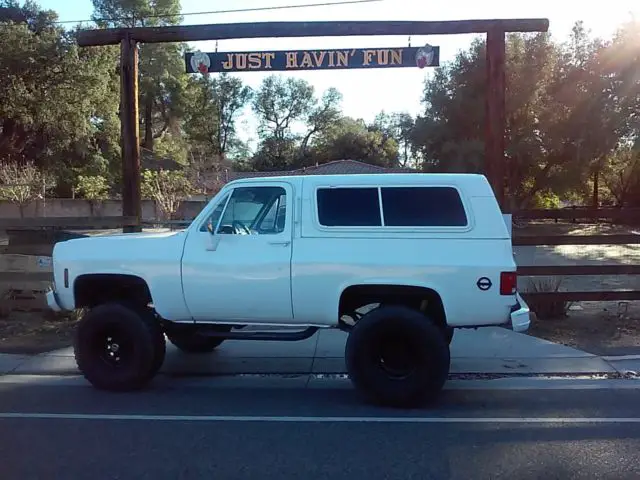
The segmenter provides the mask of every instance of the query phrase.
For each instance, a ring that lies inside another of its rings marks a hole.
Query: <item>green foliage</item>
[[[343,117],[328,128],[326,132],[314,144],[312,156],[317,163],[325,163],[331,161],[345,159],[351,159],[386,167],[396,166],[398,155],[398,145],[395,139],[387,135],[373,125],[368,127],[363,120],[355,120],[349,117]]]
[[[143,198],[152,199],[154,200],[164,215],[169,219],[173,219],[179,207],[182,200],[194,193],[194,188],[183,172],[161,170],[157,171],[145,170],[142,172],[141,191]]]
[[[611,171],[624,171],[627,178],[634,170],[627,156],[622,162],[624,166],[613,167],[609,160],[628,138],[638,138],[640,124],[637,113],[640,102],[640,55],[637,48],[640,38],[640,23],[631,22],[623,27],[612,41],[591,39],[581,23],[575,25],[570,39],[564,43],[553,42],[549,34],[510,34],[507,39],[506,117],[507,121],[505,162],[508,173],[508,193],[512,198],[516,209],[543,205],[556,206],[560,200],[580,195],[586,198],[590,195],[588,185],[592,177],[606,171],[607,185],[611,184]],[[485,42],[477,39],[468,50],[458,54],[455,60],[438,69],[433,77],[426,81],[423,100],[425,111],[417,120],[412,134],[414,153],[421,158],[423,169],[429,171],[458,172],[480,172],[484,171],[485,57]]]
[[[539,191],[534,194],[532,201],[532,208],[541,209],[556,209],[561,207],[561,200],[558,195],[552,192],[548,191]]]
[[[185,119],[185,131],[191,145],[200,152],[204,152],[212,156],[223,156],[232,155],[243,148],[242,144],[237,135],[236,126],[237,117],[249,103],[253,93],[249,87],[245,86],[239,78],[224,74],[217,76],[199,76],[190,78],[188,83],[187,98],[187,109]]]
[[[187,81],[182,54],[187,46],[180,44],[144,44],[140,46],[139,83],[139,99],[141,118],[141,128],[144,149],[154,152],[155,142],[169,132],[177,132],[186,107],[185,92]],[[94,8],[93,18],[100,28],[111,27],[159,26],[178,25],[181,20],[180,14],[181,8],[179,0],[92,0]],[[186,156],[185,151],[176,153],[180,156]]]
[[[108,181],[104,176],[98,175],[87,175],[89,176],[79,175],[76,182],[76,191],[84,198],[91,200],[104,200],[109,198],[109,192],[110,186]]]
[[[106,134],[118,103],[112,83],[114,78],[112,69],[117,57],[113,48],[97,48],[79,49],[74,41],[73,32],[67,32],[52,23],[57,18],[54,12],[40,10],[35,3],[26,2],[20,11],[26,23],[17,23],[0,19],[2,30],[0,37],[0,157],[9,162],[22,162],[36,159],[37,164],[63,177],[67,176],[70,169],[85,162],[87,158],[97,153],[108,153],[114,138]]]
[[[631,204],[640,205],[640,148],[629,145],[621,147],[606,158],[602,166],[602,176],[606,188],[614,204],[618,206],[627,206]]]
[[[437,172],[484,172],[486,75],[485,42],[479,39],[433,73],[424,84],[423,110],[417,119],[405,112],[382,112],[370,123],[343,115],[340,92],[333,87],[320,94],[307,81],[278,75],[267,76],[255,92],[233,75],[185,75],[183,53],[189,48],[182,44],[145,44],[140,46],[140,119],[141,145],[146,159],[168,159],[184,167],[182,174],[145,172],[145,193],[152,198],[161,197],[160,186],[169,188],[166,197],[177,198],[208,183],[220,186],[226,170],[288,170],[347,158],[387,167],[402,166]],[[611,39],[595,39],[577,22],[569,39],[562,44],[547,34],[509,34],[506,43],[506,185],[514,208],[540,207],[555,208],[567,200],[591,203],[597,201],[620,205],[640,205],[640,22],[633,20],[623,24]],[[78,48],[73,33],[56,24],[56,12],[41,9],[34,1],[0,0],[0,160],[15,169],[26,164],[55,177],[55,194],[70,197],[73,188],[88,198],[100,198],[118,189],[121,174],[119,104],[118,47]],[[178,25],[180,21],[180,0],[92,0],[97,27]],[[254,153],[240,140],[238,123],[248,106],[257,119],[259,145]],[[166,200],[167,212],[173,216],[176,203]]]

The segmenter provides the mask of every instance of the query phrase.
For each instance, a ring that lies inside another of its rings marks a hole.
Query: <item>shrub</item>
[[[550,297],[542,298],[531,296],[526,300],[529,306],[539,319],[554,319],[568,316],[566,315],[572,303]],[[563,278],[553,277],[549,278],[543,278],[529,281],[530,288],[528,291],[534,293],[541,293],[558,292],[563,281]]]

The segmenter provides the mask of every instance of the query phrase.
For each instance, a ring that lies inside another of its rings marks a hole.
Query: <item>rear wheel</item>
[[[445,326],[443,329],[444,338],[449,346],[452,342],[454,335],[455,330],[453,327]]]
[[[440,328],[418,311],[402,306],[379,307],[365,315],[355,324],[348,337],[345,354],[347,369],[352,382],[357,390],[376,403],[397,407],[414,407],[435,399],[443,387],[448,376],[450,364],[449,348]]]
[[[167,337],[172,344],[185,353],[209,353],[216,349],[226,339],[217,337],[211,337],[199,334],[196,330],[190,329],[177,329],[166,332]],[[231,326],[221,326],[210,327],[221,333],[226,333],[231,330]]]
[[[153,315],[131,308],[119,303],[107,303],[96,307],[89,311],[78,324],[74,345],[75,358],[79,369],[87,380],[96,388],[114,391],[128,391],[144,387],[157,371],[164,358],[164,343],[159,340],[162,333],[160,326]]]

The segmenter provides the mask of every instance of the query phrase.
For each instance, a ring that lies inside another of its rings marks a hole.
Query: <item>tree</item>
[[[302,79],[286,78],[281,76],[273,75],[264,79],[253,100],[253,109],[259,120],[259,133],[262,143],[257,156],[257,162],[270,169],[285,168],[293,163],[296,150],[294,146],[298,137],[293,133],[292,128],[296,122],[301,122],[308,118],[315,106],[314,90],[312,86]]]
[[[14,0],[0,0],[0,5],[15,13],[0,18],[3,33],[0,37],[0,156],[6,162],[22,163],[35,160],[38,166],[49,170],[58,177],[58,193],[70,192],[77,169],[100,167],[107,170],[117,149],[118,124],[114,112],[117,108],[117,91],[113,86],[117,51],[110,47],[78,49],[73,31],[66,31],[53,23],[57,18],[54,12],[41,10],[35,3],[28,1],[21,6]]]
[[[508,195],[513,201],[513,208],[533,206],[548,196],[588,195],[586,188],[591,176],[597,193],[598,172],[602,169],[604,160],[618,147],[620,140],[630,133],[629,124],[630,108],[623,105],[630,96],[622,88],[616,72],[626,71],[633,57],[618,56],[614,67],[611,46],[597,39],[591,39],[578,22],[569,41],[561,44],[554,43],[548,34],[512,34],[507,37],[506,152]],[[421,155],[424,170],[456,172],[482,172],[484,165],[484,105],[486,90],[484,41],[478,40],[466,51],[459,54],[454,61],[437,70],[434,76],[426,82],[424,93],[424,114],[417,119],[413,135],[414,148]],[[628,75],[626,86],[630,88]]]
[[[363,120],[358,120],[348,117],[343,117],[330,127],[314,144],[311,155],[314,162],[320,164],[336,160],[351,159],[385,167],[397,166],[398,148],[397,142],[393,138],[386,136],[379,130],[371,126],[367,126]]]
[[[259,118],[260,124],[259,132],[261,136],[282,139],[289,137],[294,122],[304,120],[310,113],[314,105],[314,88],[303,79],[287,78],[277,75],[273,75],[264,79],[254,98],[253,107],[256,114]]]
[[[190,154],[190,160],[183,173],[191,186],[191,193],[196,194],[211,195],[217,193],[224,185],[228,180],[227,174],[228,170],[222,157],[212,157],[208,155],[202,155],[192,151]]]
[[[602,167],[602,175],[605,185],[613,200],[617,206],[628,206],[633,203],[638,198],[633,198],[634,192],[640,192],[640,149],[637,149],[632,146],[627,146],[619,149],[604,161]]]
[[[340,103],[342,99],[342,95],[336,88],[329,88],[323,95],[318,105],[312,107],[306,120],[307,130],[302,139],[300,149],[300,155],[301,159],[308,156],[309,143],[314,139],[314,136],[321,135],[329,130],[342,116],[340,108]],[[301,160],[301,164],[305,161]]]
[[[24,208],[33,201],[44,198],[47,190],[55,185],[53,178],[41,170],[32,162],[28,162],[23,165],[19,165],[15,163],[0,163],[0,199],[9,201],[18,204],[21,218],[24,216]]]
[[[327,132],[341,118],[340,103],[343,97],[337,89],[331,87],[318,99],[315,95],[313,87],[304,80],[273,75],[266,78],[254,96],[253,109],[260,122],[259,132],[261,143],[253,161],[255,168],[262,168],[272,170],[292,168],[299,168],[312,163],[311,147],[316,139]]]
[[[252,97],[252,90],[243,84],[239,78],[231,76],[225,73],[216,77],[206,75],[193,78],[189,80],[188,98],[188,107],[185,117],[185,131],[191,144],[197,147],[201,155],[209,155],[213,157],[226,156],[230,153],[242,148],[236,129],[236,121],[243,108],[248,105]]]
[[[186,47],[181,44],[145,44],[140,46],[139,85],[140,92],[141,130],[143,134],[143,148],[154,152],[155,140],[168,133],[179,134],[179,121],[184,113],[184,91],[187,79],[182,55]],[[114,27],[163,26],[178,25],[181,21],[180,13],[181,9],[180,0],[92,0],[94,11],[92,18],[100,28]]]
[[[142,175],[141,192],[143,197],[153,199],[160,209],[164,217],[170,220],[174,219],[181,203],[184,198],[193,193],[193,188],[190,182],[188,181],[183,172],[162,170],[156,171],[145,170]]]
[[[109,195],[109,183],[105,177],[100,175],[80,175],[77,177],[76,190],[83,198],[91,201],[108,199]]]
[[[415,127],[415,121],[409,113],[405,112],[396,112],[389,114],[383,111],[378,114],[374,120],[373,127],[383,133],[384,137],[389,137],[394,139],[398,145],[400,154],[399,161],[400,166],[407,167],[414,164],[413,155],[413,135]]]

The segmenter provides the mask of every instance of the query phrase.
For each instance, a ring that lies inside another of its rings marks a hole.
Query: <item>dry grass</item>
[[[531,297],[526,301],[533,312],[534,311],[539,319],[544,320],[549,320],[566,317],[572,303],[550,298],[539,298]],[[534,293],[540,293],[559,292],[563,282],[563,278],[559,277],[553,277],[545,278],[530,279],[529,287],[528,291]]]
[[[557,318],[551,321],[540,319],[532,324],[529,333],[534,336],[565,345],[598,355],[635,355],[640,354],[640,302],[577,302],[568,309],[566,316]]]
[[[13,311],[0,319],[0,353],[23,354],[36,354],[71,346],[76,324],[80,317],[78,311],[65,315],[60,315],[53,312],[21,312]]]

